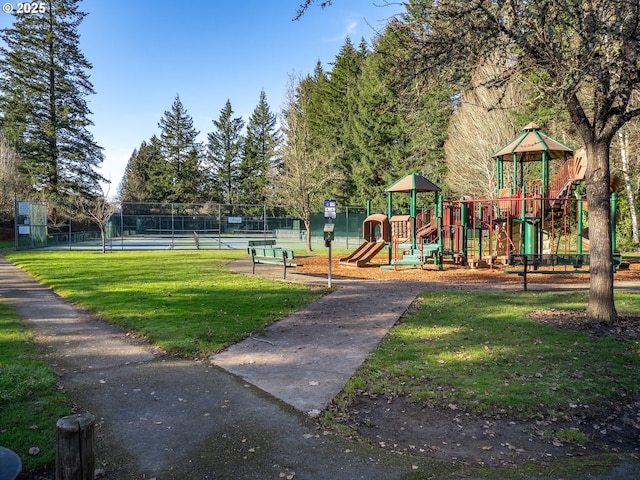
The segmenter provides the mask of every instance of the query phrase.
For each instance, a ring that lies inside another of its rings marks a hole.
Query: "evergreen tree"
[[[452,105],[453,92],[448,85],[441,85],[435,88],[427,89],[423,92],[418,87],[412,91],[416,94],[407,106],[407,128],[411,143],[409,149],[409,156],[407,160],[407,169],[412,172],[418,172],[442,188],[445,193],[447,189],[445,182],[447,171],[444,150],[444,145],[447,138],[447,131],[453,110]]]
[[[174,169],[170,162],[162,155],[162,141],[154,134],[148,143],[143,143],[138,152],[138,156],[140,163],[144,168],[147,180],[144,186],[144,193],[145,201],[164,202],[173,197],[175,192],[175,184],[173,180]]]
[[[228,99],[224,107],[221,111],[218,120],[213,120],[215,130],[208,134],[208,157],[212,170],[211,184],[218,194],[216,199],[230,205],[238,203],[237,192],[239,187],[240,171],[240,163],[243,150],[244,140],[241,133],[244,126],[244,122],[241,117],[234,118],[231,104]]]
[[[79,49],[79,37],[77,30],[86,14],[78,11],[79,0],[52,0],[43,4],[45,11],[24,15],[16,15],[13,26],[2,30],[0,36],[7,46],[0,49],[0,130],[15,148],[23,162],[23,172],[40,196],[46,199],[61,199],[71,195],[93,196],[100,193],[99,182],[105,180],[96,170],[103,160],[103,153],[87,129],[92,123],[89,119],[90,112],[84,97],[94,92],[88,73],[91,66]]]
[[[169,183],[170,174],[170,164],[161,156],[158,138],[154,135],[149,142],[143,141],[139,148],[133,152],[127,164],[119,189],[119,197],[122,202],[156,202],[165,201],[171,193],[173,185]]]
[[[202,193],[204,189],[204,172],[202,164],[201,148],[198,146],[193,146],[187,153],[186,157],[180,166],[179,179],[175,186],[175,195],[179,202],[194,203],[203,202],[204,200]]]
[[[172,185],[170,192],[165,200],[172,202],[192,203],[201,200],[200,192],[203,181],[203,176],[200,164],[200,157],[201,145],[195,140],[198,134],[193,125],[193,121],[177,95],[170,111],[165,111],[164,115],[157,124],[161,130],[160,139],[160,148],[163,156],[170,166],[170,178]]]
[[[277,140],[276,115],[272,113],[266,100],[266,95],[263,89],[260,94],[259,102],[252,114],[248,123],[242,159],[240,165],[240,181],[239,202],[246,204],[264,204],[266,200],[267,188],[267,178],[275,153],[275,148]]]
[[[357,103],[357,93],[364,61],[369,53],[363,40],[360,46],[360,50],[356,50],[348,37],[335,60],[333,67],[326,81],[321,76],[314,91],[313,104],[320,106],[316,110],[318,118],[310,120],[316,136],[334,138],[339,150],[337,161],[338,168],[342,170],[344,180],[341,185],[336,185],[331,197],[337,199],[340,204],[351,205],[358,202],[353,197],[356,190],[356,183],[352,175],[353,166],[358,162],[361,153],[354,140],[354,120],[358,116]]]
[[[398,98],[398,93],[390,88],[392,83],[387,74],[387,58],[374,50],[367,58],[363,66],[362,75],[356,98],[358,114],[353,120],[354,140],[361,154],[352,167],[352,177],[356,187],[355,200],[358,204],[363,204],[370,199],[377,210],[384,209],[386,202],[385,188],[403,175],[411,172],[412,168],[406,163],[411,154],[406,117]]]
[[[147,180],[147,173],[141,164],[138,154],[138,150],[134,149],[128,161],[122,178],[118,188],[118,197],[123,202],[134,202],[143,201],[143,190]],[[141,145],[145,145],[144,141]]]
[[[400,33],[410,35],[406,32],[389,28],[375,40],[376,55],[379,57],[377,71],[385,88],[396,100],[398,112],[405,123],[403,127],[406,140],[406,147],[402,152],[403,156],[395,159],[396,163],[395,170],[400,175],[407,173],[420,173],[442,187],[446,191],[445,179],[446,175],[446,167],[444,151],[444,144],[452,111],[453,98],[456,93],[455,86],[442,80],[426,79],[420,76],[398,75],[394,68],[397,62],[408,54],[405,47],[407,38],[397,38]]]

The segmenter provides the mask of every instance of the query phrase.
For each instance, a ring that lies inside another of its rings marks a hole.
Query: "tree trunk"
[[[101,238],[102,252],[103,254],[106,253],[106,236],[105,229],[103,225],[100,225]]]
[[[632,233],[632,238],[633,242],[638,243],[640,242],[640,231],[638,223],[638,218],[635,203],[635,196],[633,190],[631,176],[629,172],[629,161],[628,157],[629,149],[628,133],[620,131],[618,133],[618,140],[621,156],[621,168],[623,175],[625,190],[629,207],[629,211],[631,219]]]
[[[307,252],[311,252],[312,250],[311,237],[311,223],[310,219],[303,219],[303,222],[305,226],[306,234],[306,248]]]
[[[610,176],[608,163],[609,157],[609,143],[604,141],[595,141],[586,145],[588,161],[586,174],[587,184],[587,198],[589,213],[590,269],[590,285],[587,315],[590,320],[611,323],[616,322],[617,314],[614,303],[613,280],[613,266],[611,224],[610,193]]]

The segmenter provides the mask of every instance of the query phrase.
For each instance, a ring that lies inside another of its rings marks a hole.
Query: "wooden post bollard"
[[[55,480],[94,480],[95,470],[95,435],[94,426],[95,418],[90,412],[63,417],[57,421],[56,473]]]

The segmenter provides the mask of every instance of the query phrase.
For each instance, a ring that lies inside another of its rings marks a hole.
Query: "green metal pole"
[[[524,180],[524,154],[521,155],[520,164],[519,184],[521,188],[523,191],[525,187]]]
[[[483,237],[482,232],[482,202],[478,202],[477,213],[477,224],[479,226],[473,234],[478,236],[478,259],[482,259],[482,241]]]
[[[542,177],[543,189],[542,196],[546,198],[549,192],[549,163],[548,154],[545,150],[542,153]]]
[[[527,254],[530,253],[528,246],[528,239],[526,223],[526,204],[525,199],[526,193],[526,189],[523,184],[521,192],[521,216],[520,214],[521,222],[521,241],[522,249],[521,253]]]
[[[391,222],[392,214],[392,192],[388,192],[388,201],[387,210],[390,224],[389,227],[387,242],[389,244],[388,253],[388,262],[390,266],[392,257],[392,251],[393,247],[392,242],[392,237],[393,235]]]
[[[438,261],[439,269],[442,270],[443,268],[442,261],[444,249],[443,241],[444,243],[443,232],[443,198],[442,194],[438,194],[438,246],[439,256]]]
[[[412,249],[415,250],[417,246],[416,230],[417,210],[417,192],[415,188],[411,192],[411,197],[410,201],[411,203],[410,208],[410,212],[412,224],[411,229],[412,227]]]
[[[583,204],[582,197],[578,196],[577,214],[578,216],[577,220],[578,238],[577,246],[579,255],[583,255],[583,231],[584,233],[583,226]]]
[[[611,195],[611,226],[612,232],[611,230],[612,246],[612,254],[616,254],[615,253],[617,249],[616,240],[616,221],[617,199],[617,193],[613,192]]]
[[[513,188],[512,195],[516,194],[518,190],[517,179],[517,156],[514,152],[513,157]]]
[[[371,215],[371,200],[367,200],[366,203],[366,215],[367,217]]]
[[[465,259],[467,258],[467,234],[468,230],[467,219],[467,213],[468,207],[466,203],[462,201],[461,206],[461,230],[462,228],[461,237],[461,252]]]

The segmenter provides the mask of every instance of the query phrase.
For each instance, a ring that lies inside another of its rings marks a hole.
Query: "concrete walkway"
[[[246,375],[264,388],[259,388],[207,362],[198,362],[162,357],[149,345],[131,338],[112,326],[79,309],[41,285],[25,272],[0,257],[0,296],[3,302],[14,307],[27,324],[34,329],[37,342],[46,360],[60,376],[60,383],[79,411],[88,411],[96,415],[98,466],[105,469],[108,479],[150,478],[167,479],[233,478],[254,479],[277,478],[330,479],[401,479],[413,469],[408,463],[390,459],[390,454],[318,430],[313,420],[265,392],[269,391],[304,410],[318,409],[328,402],[369,348],[403,310],[411,295],[406,293],[401,301],[390,303],[388,313],[375,320],[377,333],[375,337],[355,325],[318,322],[309,332],[304,345],[291,343],[291,353],[270,353],[275,358],[291,358],[286,362],[270,362],[280,379],[290,378],[293,388],[271,388],[262,376],[272,375],[267,371]],[[329,301],[340,301],[347,311],[354,311],[344,302],[353,301],[364,310],[367,290],[355,285],[329,297]],[[298,314],[293,322],[263,338],[282,347],[286,340],[274,338],[275,332],[288,330],[304,317],[315,323],[314,316],[323,312],[315,308]],[[331,348],[322,327],[343,331],[338,346]],[[303,358],[297,354],[316,343],[322,343],[324,351]],[[250,340],[256,346],[274,348],[267,343]],[[296,364],[293,355],[311,369]],[[225,360],[234,364],[228,353]],[[345,367],[347,357],[352,367]]]
[[[213,363],[238,376],[303,412],[313,416],[318,415],[340,391],[369,353],[382,339],[414,300],[420,289],[419,284],[410,282],[385,282],[338,280],[332,284],[340,285],[339,289],[268,327],[263,335],[258,337],[253,336],[210,358]]]
[[[250,338],[211,358],[211,363],[165,358],[151,346],[127,335],[54,294],[30,276],[0,257],[0,296],[3,302],[13,306],[34,332],[45,359],[60,376],[60,383],[79,411],[89,411],[96,416],[98,464],[108,479],[280,479],[379,479],[430,478],[429,461],[399,456],[319,430],[311,417],[327,405],[377,343],[404,312],[420,289],[439,288],[425,283],[335,280],[339,289],[266,329],[263,336]],[[624,464],[602,479],[624,479],[634,465]],[[292,273],[289,280],[325,284],[326,278],[304,276]],[[282,272],[278,267],[259,272],[278,279]],[[247,261],[233,266],[240,272],[250,268]]]

